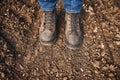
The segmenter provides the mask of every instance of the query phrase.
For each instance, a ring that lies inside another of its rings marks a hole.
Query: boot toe
[[[79,37],[75,35],[69,35],[68,38],[68,42],[72,45],[78,45],[80,41]]]
[[[52,38],[53,34],[52,36],[53,33],[51,31],[47,30],[42,33],[41,34],[40,39],[45,42],[47,42],[51,41],[53,37]]]

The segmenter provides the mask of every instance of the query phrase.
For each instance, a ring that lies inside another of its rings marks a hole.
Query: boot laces
[[[53,27],[55,23],[54,18],[54,13],[50,12],[45,12],[43,16],[44,16],[45,25],[44,23],[45,27],[46,28],[52,31],[54,28],[55,27]]]
[[[71,32],[79,33],[77,32],[79,29],[79,19],[78,14],[72,13],[68,15],[69,26],[70,24],[71,28],[70,26],[71,29]]]

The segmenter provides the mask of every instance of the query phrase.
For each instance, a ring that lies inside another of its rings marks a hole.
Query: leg
[[[65,39],[64,40],[67,47],[71,49],[79,49],[80,46],[82,42],[82,34],[81,27],[79,19],[79,14],[82,7],[82,0],[63,0],[64,7],[66,11],[66,15],[65,16],[66,22],[65,35]]]
[[[53,11],[55,8],[58,1],[59,0],[38,0],[39,3],[43,11]]]
[[[82,0],[63,0],[63,5],[66,11],[66,12],[73,13],[80,13],[80,11],[82,7]]]
[[[56,33],[56,17],[55,10],[56,4],[58,0],[39,0],[40,5],[43,11],[43,14],[41,20],[41,25],[39,29],[39,37],[41,44],[46,45],[48,46],[53,44],[54,42],[55,44],[57,34]]]

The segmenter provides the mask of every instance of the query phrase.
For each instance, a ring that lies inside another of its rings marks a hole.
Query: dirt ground
[[[58,39],[55,45],[48,47],[42,46],[39,41],[39,27],[41,23],[42,11],[37,1],[38,0],[0,0],[0,80],[120,80],[120,0],[84,0],[83,4],[84,2],[83,8],[80,14],[82,16],[80,17],[81,23],[80,23],[84,34],[83,43],[80,48],[79,50],[71,50],[66,47],[63,42],[65,26],[64,16],[65,12],[63,8],[62,9],[61,0],[57,6],[57,27],[59,27],[59,30]]]

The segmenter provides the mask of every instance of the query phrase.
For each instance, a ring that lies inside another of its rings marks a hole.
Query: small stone
[[[115,66],[114,65],[110,65],[109,68],[111,71],[115,71]]]
[[[113,73],[111,73],[110,72],[109,77],[114,77]]]
[[[115,37],[120,39],[120,34],[117,34]]]
[[[93,64],[94,67],[96,68],[100,68],[100,62],[99,61],[95,61]]]
[[[115,41],[116,45],[120,45],[120,41]]]
[[[104,49],[104,43],[101,43],[101,48]]]
[[[104,51],[102,51],[101,56],[105,56],[106,54],[106,52]]]
[[[63,80],[67,80],[69,78],[65,77],[64,76]]]
[[[98,72],[99,71],[95,70],[95,73],[98,74]]]
[[[3,79],[5,76],[6,75],[2,72],[0,72],[0,75]]]
[[[22,75],[24,78],[25,74],[25,73],[23,73]]]
[[[41,80],[38,78],[36,78],[36,80]]]
[[[81,68],[80,69],[83,73],[84,70]]]
[[[59,77],[59,73],[57,71],[56,76],[57,77]]]
[[[22,65],[19,65],[20,69],[23,70],[24,69]]]
[[[104,65],[103,70],[107,70],[109,69],[105,66]]]
[[[98,30],[98,28],[96,26],[94,30],[93,31],[93,32],[97,32]]]

